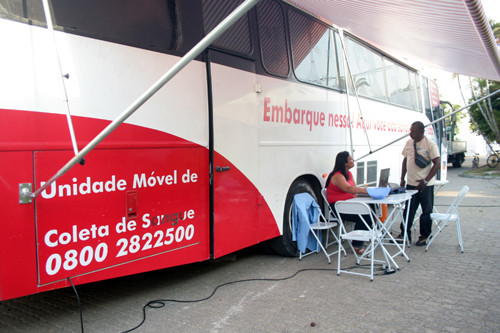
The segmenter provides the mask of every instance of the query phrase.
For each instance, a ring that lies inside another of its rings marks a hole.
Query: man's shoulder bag
[[[415,156],[415,162],[418,167],[423,168],[427,167],[430,163],[430,161],[424,158],[424,157],[417,153],[416,144],[415,140],[414,142]]]

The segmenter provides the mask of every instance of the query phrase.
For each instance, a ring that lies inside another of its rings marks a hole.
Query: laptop
[[[385,168],[387,169],[382,169],[380,170],[378,187],[387,187],[388,185],[388,181],[390,172],[390,168]],[[359,194],[357,194],[357,196],[362,197],[370,197],[370,195],[369,194],[361,193]]]
[[[388,185],[389,176],[390,172],[390,168],[385,168],[387,169],[381,169],[380,171],[378,187],[387,187]]]

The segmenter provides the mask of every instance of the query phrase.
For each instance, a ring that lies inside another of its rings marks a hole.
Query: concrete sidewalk
[[[280,279],[292,276],[299,271],[292,279],[242,282],[225,286],[217,290],[213,297],[201,302],[178,303],[168,302],[161,308],[147,310],[147,318],[144,324],[134,332],[369,332],[500,332],[500,275],[499,252],[500,180],[476,179],[457,177],[463,169],[449,169],[450,183],[444,186],[436,198],[436,208],[442,212],[446,209],[463,185],[467,184],[471,189],[460,208],[465,249],[465,253],[460,253],[454,225],[449,225],[426,252],[424,247],[412,246],[408,252],[411,263],[400,257],[396,259],[401,269],[394,274],[384,275],[379,269],[372,283],[368,278],[344,274],[336,276],[337,258],[333,257],[330,266],[323,254],[309,256],[300,261],[296,258],[286,258],[252,252],[240,253],[216,262],[206,262],[85,285],[77,286],[81,301],[86,332],[120,332],[133,328],[142,321],[142,306],[153,299],[196,300],[208,297],[219,284],[244,279]],[[70,288],[0,302],[0,332],[80,332],[79,312],[73,292]],[[342,262],[342,267],[354,265],[354,256],[350,253]]]

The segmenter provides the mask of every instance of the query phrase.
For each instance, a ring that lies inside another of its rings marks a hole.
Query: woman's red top
[[[333,203],[354,198],[357,195],[343,191],[337,186],[333,183],[333,177],[332,177],[327,187],[327,200],[329,203]],[[355,186],[354,180],[353,179],[351,171],[347,171],[349,179],[347,181],[351,186]],[[335,175],[339,173],[343,176],[340,171],[338,171],[333,175]]]

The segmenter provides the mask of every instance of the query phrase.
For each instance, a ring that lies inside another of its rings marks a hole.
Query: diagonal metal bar
[[[48,0],[42,0],[46,22],[47,22],[47,29],[51,36],[52,41],[54,49],[59,70],[60,77],[62,88],[62,92],[64,95],[64,100],[66,111],[66,116],[72,144],[75,155],[78,154],[78,148],[70,111],[69,102],[66,86],[64,79],[60,57],[56,39],[54,31],[52,19],[49,5]]]
[[[445,119],[446,118],[451,116],[457,113],[462,111],[467,108],[482,101],[495,95],[500,92],[500,90],[498,90],[494,92],[477,100],[472,103],[454,111],[449,114],[439,118],[429,123],[424,125],[424,127],[426,127],[434,124]],[[374,150],[368,153],[357,159],[355,160],[360,160],[366,157],[387,147],[409,136],[409,133],[405,135],[386,144],[381,147]]]

